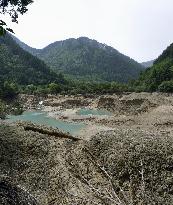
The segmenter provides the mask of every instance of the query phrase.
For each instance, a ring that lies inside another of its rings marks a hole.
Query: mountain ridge
[[[23,49],[17,44],[11,36],[11,35],[7,33],[4,37],[0,37],[0,60],[1,64],[0,75],[0,79],[3,83],[4,80],[9,80],[17,83],[22,85],[33,84],[46,84],[60,80],[59,78],[58,80],[58,75],[49,68],[44,62]]]
[[[151,92],[155,91],[168,92],[172,92],[173,90],[173,42],[171,45],[166,48],[158,58],[154,61],[153,66],[148,68],[143,72],[139,78],[136,83],[136,85],[142,89],[142,90]]]
[[[155,60],[149,60],[151,61],[142,62],[141,64],[146,68],[153,66]]]
[[[112,47],[105,44],[100,43],[95,40],[90,39],[86,37],[80,37],[76,39],[72,38],[55,42],[50,44],[42,49],[35,49],[28,46],[24,43],[19,40],[15,39],[21,47],[36,56],[42,60],[48,65],[55,71],[59,71],[74,78],[90,79],[94,79],[97,81],[113,81],[126,82],[132,79],[136,79],[141,71],[145,68],[134,60],[129,57],[122,54],[117,50]]]

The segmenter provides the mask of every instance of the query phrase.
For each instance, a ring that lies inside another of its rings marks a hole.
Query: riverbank
[[[124,128],[143,129],[147,130],[154,129],[161,130],[163,129],[170,130],[173,123],[172,114],[173,99],[173,95],[169,94],[155,93],[123,93],[125,94],[120,94],[96,96],[91,95],[85,96],[80,95],[72,96],[65,96],[59,95],[55,96],[51,95],[44,97],[21,95],[19,99],[22,104],[24,109],[31,108],[28,110],[38,109],[41,111],[46,112],[46,115],[50,118],[58,120],[58,122],[67,123],[67,127],[71,123],[75,123],[76,125],[81,123],[85,125],[82,129],[75,133],[84,139],[89,139],[96,134],[102,131],[114,130],[116,128]],[[106,114],[104,116],[103,111],[104,110]],[[83,114],[79,114],[81,111]],[[43,121],[40,118],[39,121]],[[45,118],[46,122],[48,119]],[[102,114],[98,113],[101,112]]]
[[[54,103],[48,113],[57,115],[57,110],[62,111],[69,110],[68,116],[71,116],[70,120],[75,121],[73,108],[75,112],[81,108],[104,109],[111,111],[112,115],[108,116],[99,116],[89,119],[82,119],[86,124],[86,128],[81,131],[81,136],[80,140],[75,140],[69,137],[61,137],[56,130],[56,136],[48,134],[53,133],[50,129],[45,135],[45,129],[33,129],[25,130],[24,125],[14,125],[0,124],[0,154],[1,158],[0,167],[0,181],[10,181],[13,186],[21,187],[26,192],[18,192],[22,199],[27,194],[41,205],[57,205],[55,204],[69,205],[73,204],[80,205],[95,205],[134,204],[138,205],[145,204],[165,204],[169,205],[173,204],[173,192],[172,188],[173,178],[172,166],[173,160],[173,96],[165,94],[134,93],[123,95],[109,95],[85,98],[76,96],[72,104],[71,97],[66,97],[52,96],[47,102]],[[50,103],[45,104],[42,98],[44,109],[50,108]]]
[[[31,104],[36,108],[39,104],[40,100],[42,103],[42,110],[46,112],[48,115],[50,117],[67,122],[84,123],[86,124],[86,127],[80,134],[87,132],[88,136],[92,136],[98,132],[102,130],[111,130],[118,127],[146,129],[171,129],[170,126],[173,122],[172,114],[173,98],[173,94],[151,93],[124,93],[126,94],[94,96],[83,96],[79,95],[75,96],[61,96],[63,95],[55,96],[48,96],[44,99],[45,98],[35,98],[35,100],[33,96],[21,96],[24,107],[27,107],[28,102],[32,102]],[[94,114],[81,115],[77,114],[81,109],[92,110],[105,110],[109,111],[112,115],[106,114],[108,115],[92,115]]]

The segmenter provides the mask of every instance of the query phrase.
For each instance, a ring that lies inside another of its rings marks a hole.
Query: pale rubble
[[[171,184],[173,179],[172,169],[173,149],[173,96],[170,94],[152,93],[127,93],[123,94],[119,94],[99,96],[49,96],[35,100],[34,97],[26,96],[23,102],[26,107],[27,103],[33,100],[33,108],[35,102],[43,101],[44,108],[53,118],[63,113],[67,120],[77,120],[75,113],[79,108],[84,107],[95,109],[105,109],[110,110],[113,114],[112,116],[96,117],[89,119],[81,119],[88,125],[79,134],[81,140],[74,142],[73,140],[50,136],[31,131],[24,131],[23,126],[0,124],[1,133],[0,138],[0,152],[1,156],[0,169],[0,174],[1,178],[8,177],[12,183],[22,187],[41,205],[98,205],[133,204],[130,200],[136,200],[134,204],[163,204],[172,205],[173,201]],[[152,192],[146,185],[146,202],[144,202],[141,193],[141,182],[142,164],[144,167],[144,178],[154,176],[151,181],[147,178],[146,183],[152,182],[156,192]],[[134,191],[127,172],[129,169],[132,174],[131,180],[135,180],[137,190]],[[119,190],[119,185],[125,190],[122,195]],[[114,186],[110,183],[110,178],[113,180]],[[123,202],[125,195],[128,202]],[[118,202],[118,196],[122,203]],[[161,191],[164,193],[162,196]]]
[[[81,95],[71,96],[56,95],[58,96],[50,95],[43,97],[25,96],[26,95],[21,96],[22,102],[24,103],[24,107],[27,107],[28,102],[31,102],[33,109],[35,103],[35,109],[42,99],[43,105],[42,110],[47,112],[48,116],[65,121],[72,122],[84,122],[86,126],[79,134],[80,136],[83,135],[85,139],[88,139],[95,134],[102,130],[111,130],[117,127],[124,127],[135,128],[141,127],[144,129],[161,129],[164,127],[171,129],[171,126],[173,121],[172,117],[173,95],[164,93],[118,93],[120,94],[106,95],[87,95],[83,96]],[[92,109],[104,109],[112,112],[112,116],[96,115],[78,115],[77,113],[81,108]],[[85,134],[85,133],[87,133],[87,138]]]

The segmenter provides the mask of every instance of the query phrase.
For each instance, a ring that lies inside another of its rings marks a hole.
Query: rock
[[[23,125],[15,126],[17,125],[9,126],[4,123],[0,125],[0,176],[8,176],[11,181],[7,187],[24,187],[24,190],[28,190],[29,196],[35,196],[37,203],[47,205],[69,205],[73,204],[78,205],[98,205],[129,204],[129,201],[136,205],[145,204],[165,204],[169,205],[173,204],[173,190],[172,190],[173,178],[173,96],[169,94],[153,93],[127,93],[129,94],[96,96],[48,96],[47,100],[42,100],[49,103],[56,102],[63,108],[68,109],[79,107],[84,105],[110,110],[112,111],[114,115],[106,118],[88,119],[88,127],[83,131],[84,139],[75,141],[69,138],[58,137],[33,130],[33,128],[26,131]],[[90,136],[90,130],[98,128],[97,132]],[[52,108],[56,111],[56,107]],[[106,129],[101,129],[105,126]]]
[[[21,188],[20,187],[15,185],[9,181],[5,180],[0,180],[0,204],[3,205],[39,205],[36,199],[32,196],[25,190]]]

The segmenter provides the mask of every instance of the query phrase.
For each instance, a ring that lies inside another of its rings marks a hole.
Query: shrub
[[[173,92],[173,80],[171,81],[165,81],[160,84],[158,88],[159,91],[162,92]]]
[[[5,119],[6,115],[6,108],[5,104],[1,101],[0,102],[0,119]]]

